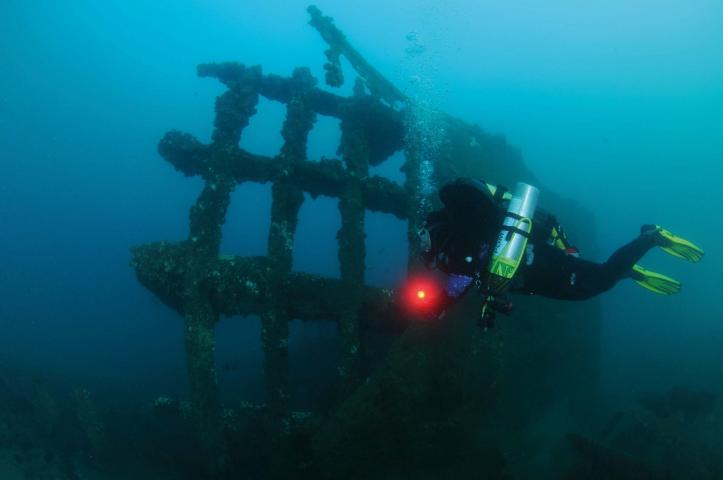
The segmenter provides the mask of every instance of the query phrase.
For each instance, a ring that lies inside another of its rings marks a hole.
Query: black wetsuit
[[[614,252],[605,263],[597,263],[573,256],[556,247],[543,243],[534,245],[534,257],[532,263],[523,268],[513,290],[517,292],[542,295],[547,297],[570,300],[584,300],[611,289],[618,281],[629,276],[632,268],[644,254],[656,245],[655,240],[649,237],[640,236]]]
[[[472,288],[472,278],[485,275],[492,249],[501,225],[507,203],[500,197],[493,197],[488,194],[484,183],[471,179],[458,179],[440,188],[440,198],[446,207],[429,214],[425,223],[430,233],[432,248],[422,256],[428,266],[432,265],[450,275],[447,291],[450,303]],[[532,236],[529,240],[528,250],[511,287],[511,291],[569,300],[584,300],[611,289],[619,280],[630,276],[632,268],[648,250],[655,246],[655,240],[648,236],[640,236],[619,249],[604,263],[591,262],[565,250],[567,240],[555,217],[539,208],[535,215]],[[552,231],[564,239],[561,243],[553,240],[556,245],[550,245]]]

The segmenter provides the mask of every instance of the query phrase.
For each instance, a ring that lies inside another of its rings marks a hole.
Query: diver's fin
[[[682,285],[680,282],[672,278],[659,273],[648,270],[636,264],[632,269],[632,279],[639,285],[655,293],[662,295],[670,295],[680,292]]]
[[[662,250],[671,255],[692,262],[697,262],[701,260],[704,254],[703,250],[691,242],[681,237],[675,235],[663,228],[657,225],[645,226],[643,228],[657,236],[656,240]],[[644,229],[644,234],[647,232]]]

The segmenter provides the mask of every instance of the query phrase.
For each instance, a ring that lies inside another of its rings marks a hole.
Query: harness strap
[[[517,220],[525,220],[528,218],[519,215],[513,212],[505,212],[505,217],[509,217],[514,219]]]
[[[507,188],[501,185],[497,185],[493,196],[494,200],[498,203],[502,203],[505,198],[504,197],[508,190]]]
[[[521,229],[513,226],[502,225],[501,230],[508,231],[510,232],[519,234],[526,238],[530,238],[530,232]]]

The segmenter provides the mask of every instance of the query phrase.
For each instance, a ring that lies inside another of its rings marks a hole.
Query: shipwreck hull
[[[401,475],[416,460],[420,469],[446,476],[485,471],[492,477],[505,476],[504,457],[497,447],[478,440],[493,416],[505,416],[522,428],[529,419],[561,399],[576,408],[591,397],[595,385],[600,317],[596,302],[568,306],[538,299],[522,300],[514,316],[493,332],[482,332],[468,323],[475,307],[473,299],[439,325],[411,325],[397,310],[394,291],[365,285],[365,210],[388,213],[407,223],[410,269],[416,268],[416,234],[421,218],[437,201],[429,188],[458,176],[480,177],[502,185],[524,180],[542,187],[545,206],[574,228],[574,238],[581,245],[593,245],[594,232],[588,214],[546,189],[525,166],[520,153],[500,137],[445,114],[435,113],[433,128],[445,135],[431,150],[413,119],[414,105],[354,50],[329,18],[311,8],[312,24],[328,43],[327,84],[340,85],[339,57],[346,57],[359,74],[354,95],[346,98],[320,88],[308,69],[298,67],[291,78],[263,74],[262,68],[233,63],[199,65],[198,76],[215,78],[228,88],[217,99],[212,143],[206,145],[187,133],[169,131],[159,143],[159,154],[185,176],[201,176],[205,185],[190,213],[188,239],[177,243],[160,242],[133,247],[131,264],[140,282],[183,318],[192,418],[213,472],[243,468],[232,460],[249,457],[240,451],[244,436],[262,430],[267,469],[281,476],[290,474],[334,478],[359,478],[396,471]],[[322,419],[301,418],[290,410],[288,361],[289,322],[294,319],[336,322],[339,328],[338,391],[333,411]],[[252,409],[220,404],[214,354],[214,329],[221,315],[261,316],[266,402]],[[342,225],[337,235],[340,279],[291,272],[295,230],[305,193],[338,198]],[[245,182],[270,183],[272,192],[271,223],[267,257],[221,257],[221,232],[234,187]],[[256,109],[260,96],[286,105],[286,117],[281,131],[284,142],[280,154],[272,158],[245,151],[238,144]],[[340,158],[312,161],[306,155],[306,139],[319,114],[341,119]],[[367,329],[400,335],[384,363],[370,374],[362,369],[363,332]],[[403,186],[369,172],[369,166],[381,164],[399,150],[405,153]],[[250,422],[248,414],[263,418]]]

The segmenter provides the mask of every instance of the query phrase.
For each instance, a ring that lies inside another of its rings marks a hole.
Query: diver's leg
[[[527,266],[523,272],[522,285],[516,287],[515,290],[532,294],[537,294],[553,298],[572,300],[584,300],[611,289],[618,281],[629,276],[632,268],[644,254],[656,245],[656,241],[648,236],[641,235],[612,254],[605,263],[597,263],[567,255],[560,249],[544,244],[535,245],[535,256],[532,265]]]
[[[657,245],[656,240],[645,234],[641,235],[614,252],[605,263],[600,264],[576,258],[572,260],[571,268],[573,273],[571,275],[575,281],[562,291],[571,299],[586,299],[609,290],[621,280],[631,276],[633,266],[651,249]]]
[[[632,241],[615,251],[603,265],[600,273],[603,283],[610,284],[610,288],[618,281],[623,278],[629,277],[633,266],[651,249],[658,244],[657,240],[652,236],[643,233]]]

